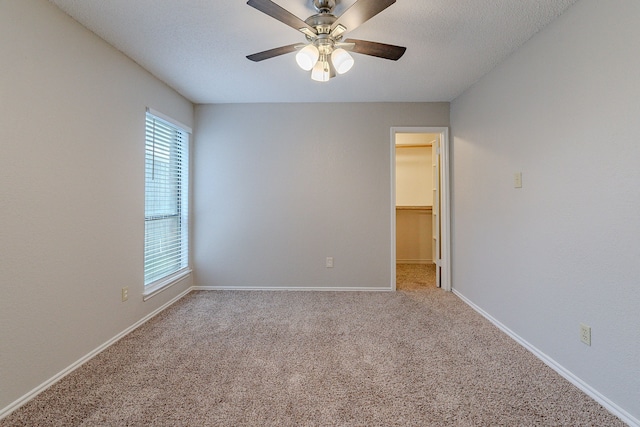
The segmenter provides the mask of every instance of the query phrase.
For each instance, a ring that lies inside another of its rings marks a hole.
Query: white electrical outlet
[[[128,299],[128,287],[123,287],[121,291],[121,296],[122,302],[127,301]]]
[[[580,340],[587,345],[591,346],[591,327],[587,325],[581,323],[580,326]]]
[[[327,257],[326,260],[326,267],[329,268],[333,268],[334,266],[334,261],[333,257]]]

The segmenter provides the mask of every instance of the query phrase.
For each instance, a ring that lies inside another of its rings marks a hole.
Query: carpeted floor
[[[396,264],[396,290],[421,290],[427,288],[436,288],[435,264]]]
[[[528,426],[620,426],[625,425],[489,323],[452,294],[426,286],[422,291],[378,292],[279,292],[199,291],[190,294],[0,422],[0,426],[426,426],[487,426],[491,425]]]

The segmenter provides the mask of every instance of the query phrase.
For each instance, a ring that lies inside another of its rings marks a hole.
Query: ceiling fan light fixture
[[[321,82],[325,82],[329,80],[331,76],[330,66],[325,55],[322,55],[315,65],[312,70],[311,76],[312,80]]]
[[[334,66],[338,74],[343,74],[347,72],[352,68],[354,64],[354,59],[345,49],[339,48],[333,51],[331,55],[331,59]]]
[[[312,44],[308,44],[296,54],[296,62],[303,70],[307,71],[311,70],[318,61],[319,55],[319,51],[316,46]]]

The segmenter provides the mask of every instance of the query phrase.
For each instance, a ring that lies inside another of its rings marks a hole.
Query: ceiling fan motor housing
[[[328,34],[331,32],[331,28],[333,24],[337,19],[334,15],[330,14],[321,13],[316,15],[311,16],[305,20],[306,23],[315,29],[318,35],[323,34]]]

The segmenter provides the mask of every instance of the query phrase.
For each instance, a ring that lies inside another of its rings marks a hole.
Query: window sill
[[[170,276],[153,283],[145,287],[143,294],[143,301],[146,301],[156,295],[176,284],[185,278],[189,277],[193,271],[189,268],[187,268],[177,272]]]

